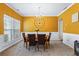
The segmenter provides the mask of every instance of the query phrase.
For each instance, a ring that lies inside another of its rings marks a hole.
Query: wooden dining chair
[[[39,50],[39,45],[43,45],[44,50],[45,50],[45,46],[46,38],[45,39],[46,34],[37,34],[38,40],[38,48]]]
[[[25,47],[25,44],[27,49],[27,39],[25,35],[25,33],[22,33],[24,44]]]
[[[36,39],[35,34],[28,34],[28,38],[29,44],[29,51],[31,46],[35,46],[36,44],[35,37]]]
[[[50,42],[51,34],[50,32],[47,40],[47,41],[49,48],[50,46]]]

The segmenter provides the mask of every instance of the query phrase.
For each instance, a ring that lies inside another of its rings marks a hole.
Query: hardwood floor
[[[27,49],[26,48],[23,43],[23,41],[22,41],[15,45],[6,50],[1,53],[0,52],[0,56],[74,56],[74,52],[73,49],[65,45],[60,41],[54,41],[56,40],[52,41],[51,40],[51,45],[49,49],[47,49],[44,51],[42,47],[43,46],[40,46],[40,50],[39,51],[35,51],[35,50],[32,46],[30,51]]]

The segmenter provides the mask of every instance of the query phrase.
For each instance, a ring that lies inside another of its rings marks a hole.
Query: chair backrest
[[[24,41],[25,43],[26,41],[25,33],[22,33],[22,34]]]
[[[48,41],[50,41],[51,33],[49,33]]]
[[[35,44],[35,34],[28,34],[29,44],[30,46],[34,46]]]
[[[45,38],[46,34],[37,34],[38,40],[38,44],[42,44],[40,45],[45,44],[46,39]]]
[[[74,41],[74,52],[78,57],[79,55],[79,41],[75,40],[77,41]]]

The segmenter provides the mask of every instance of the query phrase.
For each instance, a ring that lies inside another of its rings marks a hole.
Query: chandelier
[[[37,7],[38,9],[37,15],[35,17],[34,22],[35,30],[36,32],[40,31],[41,28],[44,27],[45,23],[44,19],[42,17],[41,7]]]

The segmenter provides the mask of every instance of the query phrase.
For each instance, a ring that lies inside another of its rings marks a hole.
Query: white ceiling
[[[39,15],[46,16],[56,16],[70,5],[72,4],[70,3],[7,3],[7,5],[13,9],[21,15],[24,16],[35,16],[41,14]],[[40,8],[40,14],[39,11],[39,6]]]

